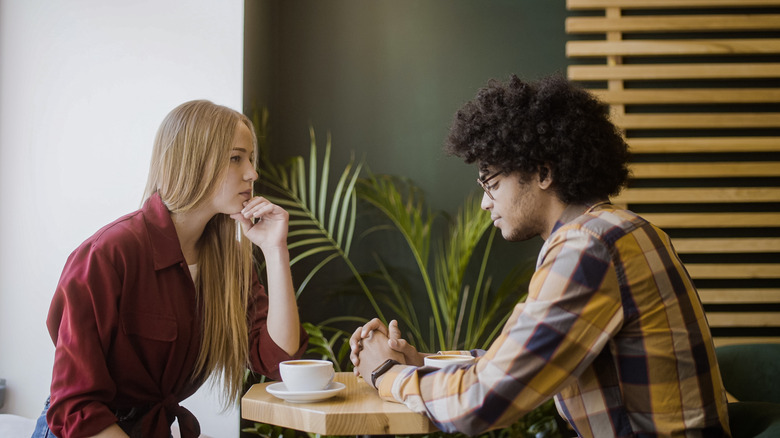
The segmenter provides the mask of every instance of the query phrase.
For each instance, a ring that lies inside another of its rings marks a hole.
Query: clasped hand
[[[379,319],[375,318],[366,324],[357,328],[351,337],[349,343],[351,348],[350,359],[354,366],[354,373],[359,376],[369,377],[371,372],[388,359],[393,359],[403,364],[422,366],[426,355],[418,352],[416,348],[403,339],[396,320],[392,320],[387,327]]]

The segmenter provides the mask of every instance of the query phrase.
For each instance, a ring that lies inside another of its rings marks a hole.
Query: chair
[[[716,353],[725,389],[739,401],[728,405],[730,427],[733,438],[780,438],[780,344],[737,344],[717,347]]]
[[[764,402],[734,402],[728,404],[728,409],[730,428],[732,434],[732,438],[776,438],[780,437],[780,404]]]
[[[32,434],[35,428],[35,424],[36,420],[16,415],[8,414],[0,414],[0,437],[7,438],[29,438]]]
[[[724,385],[727,391],[740,401],[747,401],[780,403],[780,344],[737,344],[716,347],[716,353]]]

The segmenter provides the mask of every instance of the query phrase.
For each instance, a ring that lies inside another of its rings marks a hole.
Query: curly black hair
[[[491,168],[509,173],[519,171],[524,180],[547,166],[552,174],[553,186],[560,200],[565,203],[586,203],[617,195],[626,184],[629,176],[628,164],[629,154],[627,145],[609,118],[609,108],[589,93],[561,76],[550,76],[533,83],[525,83],[513,74],[507,83],[491,80],[485,88],[480,89],[475,99],[467,103],[456,114],[445,147],[448,153],[461,157],[468,163],[477,162],[481,169]]]

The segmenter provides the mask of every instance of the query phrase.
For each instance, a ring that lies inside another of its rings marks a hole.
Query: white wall
[[[48,393],[54,349],[44,326],[48,305],[67,255],[81,242],[101,226],[139,206],[146,177],[152,141],[157,126],[168,111],[183,101],[202,97],[242,110],[243,0],[0,0],[0,378],[7,379],[6,405],[0,412],[36,418]],[[200,394],[197,400],[184,402],[198,416],[204,433],[215,437],[238,436],[238,410],[223,415],[208,395]]]

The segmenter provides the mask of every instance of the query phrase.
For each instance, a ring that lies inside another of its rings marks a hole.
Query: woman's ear
[[[539,167],[538,169],[539,187],[543,189],[547,189],[550,188],[553,182],[553,177],[549,165],[546,164]]]

